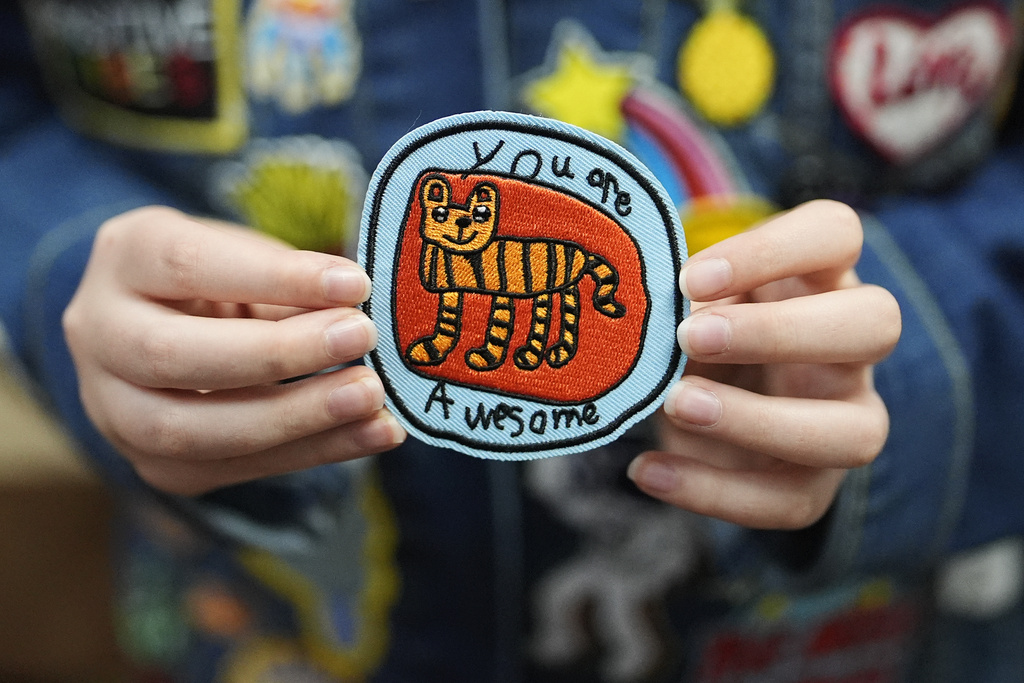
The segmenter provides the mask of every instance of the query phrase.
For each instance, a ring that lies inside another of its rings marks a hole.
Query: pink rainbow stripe
[[[730,175],[713,147],[709,145],[701,133],[671,101],[648,89],[638,89],[631,92],[621,103],[621,109],[627,120],[646,131],[663,146],[665,154],[669,157],[680,176],[680,180],[687,188],[691,197],[697,197],[735,194],[735,187]]]

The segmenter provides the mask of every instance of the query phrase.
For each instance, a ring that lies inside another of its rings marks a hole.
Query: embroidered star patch
[[[687,307],[675,284],[686,251],[677,213],[658,181],[630,154],[610,141],[568,124],[518,114],[481,112],[442,119],[410,133],[391,149],[374,174],[363,215],[359,258],[375,284],[365,310],[378,327],[379,343],[367,360],[384,381],[389,407],[409,432],[426,442],[486,458],[520,460],[585,450],[609,441],[658,407],[671,382],[681,374],[684,361],[673,334]]]
[[[649,58],[638,53],[607,53],[583,27],[572,21],[563,20],[556,27],[545,65],[525,75],[521,95],[523,102],[530,111],[545,116],[558,119],[587,129],[621,143],[628,128],[622,110],[622,102],[638,83],[650,82],[653,78],[654,67]]]

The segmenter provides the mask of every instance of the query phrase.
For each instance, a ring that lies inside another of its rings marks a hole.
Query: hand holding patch
[[[874,366],[894,348],[901,331],[900,307],[892,294],[879,286],[862,283],[854,270],[865,235],[858,216],[851,208],[833,201],[814,201],[781,214],[755,228],[715,244],[691,258],[680,277],[680,285],[692,300],[693,312],[678,329],[679,342],[689,357],[686,376],[666,397],[661,451],[642,454],[630,465],[629,474],[644,492],[677,506],[745,526],[761,528],[799,528],[814,523],[829,509],[848,470],[868,465],[878,456],[888,436],[888,412],[874,385]]]

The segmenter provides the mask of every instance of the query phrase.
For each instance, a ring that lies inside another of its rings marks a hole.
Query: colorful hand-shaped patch
[[[607,140],[576,127],[546,119],[507,113],[481,112],[442,119],[410,133],[391,149],[374,174],[364,210],[359,257],[373,280],[373,295],[364,308],[378,327],[379,345],[366,359],[383,379],[390,408],[408,431],[424,441],[482,457],[510,460],[528,459],[589,449],[611,440],[657,408],[670,383],[681,375],[684,360],[673,334],[687,307],[675,283],[686,252],[677,212],[659,183],[631,154]]]
[[[361,73],[362,50],[361,41],[355,28],[352,0],[256,0],[251,8],[248,26],[248,78],[250,90],[259,98],[276,101],[288,113],[303,113],[316,106],[332,106],[349,99]]]

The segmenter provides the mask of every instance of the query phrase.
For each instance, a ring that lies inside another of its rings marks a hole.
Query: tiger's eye
[[[442,223],[446,222],[449,215],[449,210],[445,207],[439,207],[441,206],[433,208],[432,213],[432,218],[435,222]]]
[[[491,218],[491,210],[486,206],[478,206],[473,209],[473,221],[480,223],[485,223]]]

